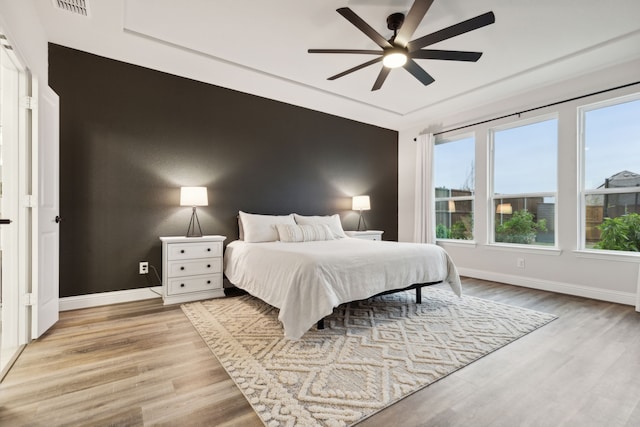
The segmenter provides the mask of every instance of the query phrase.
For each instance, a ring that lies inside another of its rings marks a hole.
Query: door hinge
[[[33,306],[35,303],[35,299],[32,293],[25,293],[27,294],[23,294],[22,303],[23,306]]]
[[[24,198],[24,207],[28,207],[30,208],[34,207],[34,197],[31,195],[25,195]]]
[[[35,109],[37,107],[37,103],[36,99],[30,96],[24,96],[21,100],[20,105],[23,109],[24,108],[31,110]]]

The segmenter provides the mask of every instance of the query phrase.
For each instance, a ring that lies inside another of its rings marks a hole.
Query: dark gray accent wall
[[[60,243],[60,297],[144,287],[158,284],[154,275],[138,276],[138,261],[148,261],[161,273],[161,246],[158,236],[185,235],[191,209],[179,206],[179,187],[184,186],[207,186],[210,206],[197,209],[204,234],[225,234],[228,242],[238,238],[236,215],[239,210],[256,213],[320,215],[340,213],[345,229],[355,229],[359,216],[350,210],[352,195],[370,194],[372,208],[364,214],[369,228],[384,230],[386,240],[397,240],[398,180],[397,132],[109,59],[50,43],[49,48],[49,84],[60,96],[61,129],[60,142],[60,213],[62,217]]]

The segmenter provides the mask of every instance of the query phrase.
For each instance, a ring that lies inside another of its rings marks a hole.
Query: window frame
[[[473,143],[474,175],[474,188],[471,196],[462,196],[436,197],[436,190],[435,177],[432,190],[433,196],[432,213],[436,219],[433,224],[437,229],[437,214],[436,207],[438,202],[446,202],[453,201],[454,203],[460,201],[471,201],[472,209],[472,229],[471,227],[472,239],[438,238],[436,234],[436,242],[475,244],[476,238],[476,205],[475,196],[477,192],[476,185],[477,180],[476,173],[476,166],[477,144],[475,132],[467,132],[445,137],[441,136],[436,136],[434,140],[434,147],[433,162],[432,166],[435,172],[436,163],[435,146],[443,144],[455,142],[466,139],[472,139]]]
[[[490,246],[502,246],[522,248],[537,250],[559,250],[558,233],[558,189],[560,181],[558,160],[560,147],[560,115],[558,111],[548,113],[491,127],[487,129],[488,148],[487,175],[487,184],[488,188],[487,195],[487,244]],[[554,154],[556,163],[556,187],[555,192],[543,192],[499,194],[495,194],[495,136],[496,132],[530,125],[547,121],[556,120],[556,150]],[[546,245],[519,243],[495,242],[496,219],[495,204],[496,200],[507,199],[526,199],[536,197],[554,197],[554,240],[553,245]]]
[[[578,240],[577,244],[578,252],[583,252],[596,255],[594,254],[640,257],[640,253],[629,251],[586,248],[586,222],[587,200],[588,196],[593,196],[619,194],[640,193],[640,187],[623,187],[604,189],[585,189],[586,173],[586,158],[585,154],[586,134],[585,130],[586,120],[586,113],[592,111],[617,105],[629,102],[640,101],[640,92],[637,92],[603,100],[579,106],[576,109],[578,128],[577,160],[578,164],[578,192],[579,202],[577,228],[578,226],[577,235]]]

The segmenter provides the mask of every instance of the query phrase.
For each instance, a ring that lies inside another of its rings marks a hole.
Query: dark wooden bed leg
[[[421,304],[422,300],[421,293],[421,287],[418,287],[414,290],[416,290],[416,302],[417,304]]]
[[[324,319],[325,318],[321,319],[317,322],[317,329],[320,330],[324,329]]]

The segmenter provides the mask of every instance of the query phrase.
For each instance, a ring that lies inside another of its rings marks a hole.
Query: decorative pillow
[[[276,224],[284,224],[295,225],[295,221],[292,214],[280,216],[276,215],[271,215],[249,214],[239,210],[239,219],[241,226],[243,240],[250,243],[276,241],[278,240],[278,232],[276,228]]]
[[[340,238],[347,237],[342,227],[339,215],[337,214],[332,215],[328,216],[305,216],[294,214],[295,222],[300,225],[327,225],[331,230],[336,238]]]
[[[326,224],[306,225],[300,225],[278,224],[276,226],[281,242],[300,242],[315,241],[334,240],[334,236],[332,230]]]

